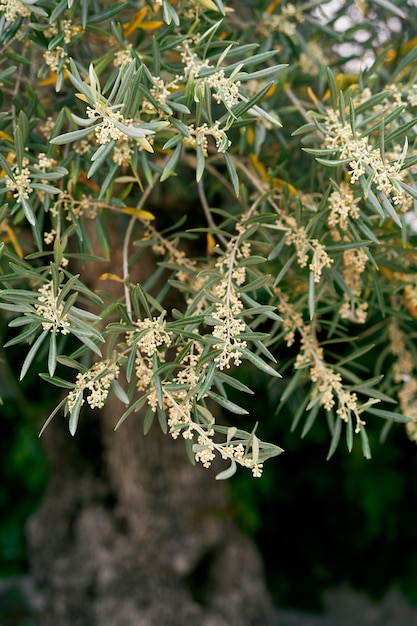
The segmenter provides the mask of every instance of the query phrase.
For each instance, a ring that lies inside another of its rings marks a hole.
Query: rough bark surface
[[[114,426],[124,409],[116,398],[111,398],[99,415],[96,411],[82,414],[76,437],[71,438],[63,421],[56,418],[43,435],[51,466],[51,478],[42,506],[28,524],[28,540],[32,572],[43,588],[46,602],[42,626],[185,626],[265,626],[270,622],[271,605],[263,584],[260,558],[250,541],[240,534],[229,518],[226,485],[214,480],[214,471],[190,466],[182,443],[162,434],[156,422],[146,437],[142,434],[142,420],[139,414],[132,414],[115,433]],[[120,260],[115,246],[111,268],[100,267],[100,272],[114,271]],[[149,272],[140,261],[140,273]]]

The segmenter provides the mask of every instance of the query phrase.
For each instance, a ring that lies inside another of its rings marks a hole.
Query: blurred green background
[[[398,585],[412,604],[417,604],[417,530],[415,521],[417,517],[417,446],[408,440],[403,425],[393,425],[384,443],[379,440],[384,423],[381,419],[368,420],[367,428],[372,454],[372,460],[364,459],[359,439],[350,454],[342,438],[335,455],[327,462],[330,437],[325,419],[320,415],[306,437],[301,439],[302,423],[291,433],[292,416],[282,409],[278,416],[274,416],[285,379],[265,389],[261,375],[247,372],[253,391],[251,412],[260,422],[258,432],[261,439],[273,441],[284,448],[285,454],[265,464],[262,479],[254,480],[244,472],[239,472],[230,484],[235,516],[242,528],[255,539],[263,555],[269,587],[276,605],[321,610],[322,591],[343,583],[366,593],[375,600],[381,599],[391,586]],[[294,397],[295,409],[299,399]]]

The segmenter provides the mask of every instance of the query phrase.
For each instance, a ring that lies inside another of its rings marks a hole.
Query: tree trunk
[[[267,626],[270,618],[270,602],[263,583],[260,558],[250,541],[239,532],[229,518],[226,483],[214,480],[215,471],[191,466],[181,441],[162,434],[156,420],[147,436],[142,435],[142,414],[132,414],[115,433],[113,428],[125,408],[111,395],[101,412],[87,411],[81,415],[79,429],[72,439],[64,423],[56,417],[43,436],[51,467],[51,478],[42,506],[29,522],[28,535],[30,562],[33,573],[44,589],[47,604],[42,626],[194,626]],[[115,269],[120,261],[120,246],[113,246],[111,268],[100,267],[98,274]],[[139,274],[146,270],[141,259]]]

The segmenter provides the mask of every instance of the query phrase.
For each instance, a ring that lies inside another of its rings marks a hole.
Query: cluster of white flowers
[[[220,370],[230,367],[232,363],[237,366],[241,363],[242,350],[246,348],[247,344],[244,340],[240,339],[239,335],[244,332],[246,327],[244,322],[239,319],[243,306],[238,294],[228,280],[224,279],[219,282],[213,290],[215,296],[222,301],[215,303],[216,311],[212,313],[212,317],[219,323],[214,326],[212,334],[219,342],[214,344],[214,349],[222,352],[214,358]]]
[[[6,175],[5,180],[7,189],[12,192],[15,198],[24,197],[22,198],[26,199],[30,196],[29,195],[33,190],[31,186],[32,181],[29,169],[26,167],[19,168],[16,166],[13,173],[13,178]]]
[[[131,63],[132,59],[132,54],[131,52],[132,48],[132,44],[127,44],[127,48],[119,50],[115,52],[113,62],[113,66],[122,68],[125,67]]]
[[[54,217],[58,217],[59,213],[59,209],[61,206],[65,214],[66,220],[69,221],[78,220],[82,215],[90,219],[94,219],[97,215],[99,210],[104,204],[104,203],[93,201],[92,197],[85,194],[82,195],[80,200],[76,199],[67,191],[63,191],[59,194],[58,199],[50,209],[51,215]]]
[[[64,43],[69,44],[74,36],[75,35],[82,30],[81,25],[74,25],[72,21],[65,19],[61,21],[61,28],[64,35]]]
[[[62,46],[58,46],[51,50],[46,50],[43,54],[45,62],[52,72],[58,72],[60,64],[63,59],[67,59],[68,55]]]
[[[206,157],[208,154],[208,137],[213,137],[218,150],[222,147],[223,150],[228,148],[231,143],[228,139],[225,131],[219,128],[219,122],[217,119],[212,126],[208,126],[206,122],[196,128],[195,128],[194,124],[189,124],[188,129],[190,136],[185,138],[184,142],[194,147],[197,145],[201,146],[204,154]]]
[[[158,348],[162,346],[169,347],[172,341],[172,333],[166,331],[165,328],[166,323],[162,315],[158,318],[154,317],[153,319],[147,318],[137,321],[135,325],[138,327],[138,332],[145,330],[146,332],[142,334],[139,339],[135,339],[135,333],[131,334],[128,340],[128,343],[136,343],[138,349],[149,357],[158,352]]]
[[[314,280],[317,284],[321,279],[323,268],[329,268],[333,262],[333,260],[326,251],[324,246],[316,239],[310,239],[307,234],[304,226],[298,226],[296,219],[291,216],[283,216],[282,219],[277,221],[277,226],[286,230],[285,240],[286,246],[294,245],[296,250],[297,257],[297,261],[300,267],[306,267],[309,259],[310,254],[313,254],[308,268],[314,273]]]
[[[19,0],[0,0],[0,12],[4,13],[6,21],[11,22],[15,20],[19,17],[26,17],[30,16],[31,12],[28,6]]]
[[[320,45],[316,41],[307,42],[307,51],[300,54],[299,64],[302,71],[306,74],[313,76],[318,75],[320,66],[324,67],[328,66],[330,62],[324,53]]]
[[[341,318],[350,320],[356,323],[365,323],[367,317],[368,303],[364,301],[360,302],[357,301],[363,290],[362,275],[369,259],[365,252],[362,248],[354,248],[343,251],[343,277],[353,296],[353,300],[345,292],[343,295],[344,301],[341,306],[340,311]]]
[[[71,20],[67,19],[62,19],[59,23],[61,31],[64,36],[64,43],[69,44],[74,36],[83,29],[80,25],[75,25]],[[58,22],[52,22],[49,26],[44,32],[45,37],[51,39],[59,33],[58,26]]]
[[[195,457],[196,461],[202,463],[203,467],[208,468],[210,467],[215,457],[214,446],[212,442],[209,437],[214,435],[214,431],[210,431],[207,433],[207,437],[201,435],[198,437],[196,449],[195,453]]]
[[[289,302],[289,298],[287,294],[282,292],[278,287],[274,291],[278,298],[279,303],[277,308],[282,318],[282,327],[284,331],[284,336],[287,346],[289,347],[293,345],[295,340],[295,334],[299,329],[303,327],[303,319],[301,313],[295,310],[293,306]]]
[[[88,106],[86,109],[87,117],[95,122],[93,130],[96,142],[100,145],[104,145],[113,140],[117,141],[114,151],[113,160],[120,165],[125,165],[129,163],[130,157],[133,151],[131,144],[136,143],[140,148],[153,153],[153,149],[148,135],[154,134],[150,131],[143,131],[147,136],[137,137],[130,137],[128,128],[134,126],[134,120],[129,118],[125,118],[119,109],[119,105],[109,106],[103,102],[97,101],[93,107]]]
[[[68,410],[71,413],[80,396],[82,397],[81,406],[85,401],[83,396],[86,391],[90,392],[87,397],[87,401],[91,408],[102,408],[106,402],[110,389],[112,381],[118,378],[119,374],[119,367],[107,360],[98,362],[90,369],[83,373],[78,373],[76,379],[76,385],[73,391],[68,394],[67,401]]]
[[[128,165],[133,154],[133,148],[130,141],[126,139],[124,140],[119,140],[115,146],[113,152],[112,156],[112,160],[120,166],[122,167]]]
[[[379,149],[373,148],[368,137],[362,136],[358,132],[354,134],[349,124],[340,122],[338,111],[328,108],[327,117],[324,123],[326,131],[324,142],[325,148],[337,150],[341,159],[349,159],[350,175],[350,183],[353,184],[358,181],[361,176],[367,174],[367,167],[373,172],[376,188],[392,198],[394,205],[398,205],[404,212],[410,205],[410,199],[402,189],[397,181],[402,181],[406,173],[401,170],[402,163],[400,157],[390,163],[382,157]]]
[[[361,410],[357,403],[358,399],[356,394],[345,389],[343,385],[341,374],[325,363],[323,349],[318,342],[313,327],[309,324],[304,324],[299,313],[295,311],[287,296],[277,289],[276,294],[279,299],[278,309],[283,318],[287,341],[293,344],[295,331],[300,334],[300,348],[296,358],[294,369],[309,367],[309,376],[313,386],[311,393],[312,398],[318,398],[318,402],[326,410],[331,410],[337,404],[336,414],[346,423],[351,415],[355,415],[356,423],[355,430],[357,434],[365,423],[360,416]]]
[[[167,84],[165,82],[161,77],[157,76],[152,76],[153,85],[150,89],[150,93],[156,102],[163,106],[167,105],[167,99],[171,94],[171,90],[177,89],[177,78]],[[154,107],[151,103],[146,101],[146,111],[154,112]]]
[[[359,198],[355,198],[351,188],[346,182],[342,181],[338,190],[337,188],[330,194],[328,202],[330,211],[328,218],[328,226],[332,229],[336,229],[337,225],[341,231],[346,231],[348,227],[348,218],[359,219],[360,213],[358,206]],[[332,238],[336,241],[340,241],[340,233],[336,230],[332,230]]]
[[[214,430],[210,429],[205,432],[201,431],[201,434],[198,436],[197,443],[194,448],[195,460],[202,463],[203,467],[209,468],[215,458],[216,450],[223,460],[227,460],[238,463],[244,467],[251,469],[254,477],[261,477],[263,469],[263,464],[254,459],[252,456],[245,451],[245,447],[240,443],[234,443],[230,442],[223,444],[213,442]]]
[[[291,3],[288,2],[283,6],[280,14],[272,15],[268,12],[264,15],[263,19],[258,28],[261,34],[268,35],[273,31],[279,32],[291,38],[296,32],[297,23],[302,24],[304,21],[304,17],[301,10]]]
[[[252,469],[252,473],[254,477],[261,477],[263,469],[263,464],[255,462],[252,457],[245,457],[245,450],[244,446],[240,443],[236,444],[229,444],[225,445],[223,449],[222,454],[223,459],[230,459],[235,460],[244,466]]]
[[[213,98],[219,105],[222,101],[227,107],[231,107],[239,101],[239,88],[241,83],[233,76],[227,77],[223,69],[219,69],[204,77],[200,78],[200,73],[206,69],[216,69],[206,60],[201,60],[195,52],[191,48],[191,41],[186,41],[181,44],[182,48],[180,53],[181,59],[184,65],[184,77],[177,77],[177,79],[191,77],[195,79],[199,79],[199,87],[203,88],[206,84],[209,88],[214,90]]]
[[[49,245],[50,244],[55,240],[57,234],[55,229],[51,229],[51,231],[46,231],[43,233],[43,237],[45,244]]]
[[[313,383],[312,398],[319,397],[319,404],[329,411],[334,407],[337,400],[337,406],[336,413],[343,421],[348,422],[351,414],[355,416],[356,422],[355,429],[355,433],[359,433],[361,428],[365,423],[360,416],[360,409],[357,402],[358,400],[356,393],[348,391],[344,389],[341,375],[332,368],[326,365],[323,360],[323,353],[322,348],[316,345],[312,354],[306,356],[313,361],[309,374],[310,379]],[[302,341],[302,349],[310,349],[311,341]]]
[[[333,259],[327,253],[324,246],[318,242],[318,240],[314,239],[310,241],[313,248],[313,254],[311,262],[309,266],[310,271],[312,271],[314,275],[314,282],[319,283],[322,276],[322,272],[324,268],[330,268],[331,264],[333,263]]]
[[[57,165],[57,161],[54,159],[49,157],[44,153],[39,153],[38,156],[38,168],[43,171],[44,171],[53,167]]]
[[[244,307],[239,294],[238,287],[244,283],[246,278],[246,271],[244,266],[236,267],[240,260],[250,257],[251,249],[250,245],[247,241],[240,242],[240,236],[244,231],[245,227],[242,222],[237,224],[237,229],[240,234],[229,243],[229,248],[225,255],[216,263],[216,267],[224,278],[220,279],[212,289],[213,294],[216,298],[215,305],[215,310],[210,316],[219,323],[215,325],[212,333],[214,337],[220,340],[212,346],[222,352],[214,358],[220,370],[230,367],[232,363],[237,366],[241,363],[242,352],[247,346],[247,342],[238,336],[246,330],[246,325],[240,317]]]
[[[125,135],[113,122],[120,122],[127,126],[132,125],[132,120],[125,119],[121,113],[106,106],[99,102],[98,102],[92,107],[87,107],[86,111],[88,118],[95,120],[99,119],[103,120],[99,124],[95,126],[94,130],[97,141],[100,144],[105,144],[113,140],[125,139]]]
[[[192,50],[191,46],[192,42],[190,40],[186,40],[181,43],[181,48],[180,55],[181,61],[184,66],[184,77],[186,78],[190,77],[194,78],[198,78],[199,74],[202,70],[210,67],[210,64],[208,60],[201,60],[196,53]]]
[[[35,305],[36,313],[45,320],[42,324],[43,329],[53,332],[59,332],[65,335],[69,333],[70,322],[68,321],[67,314],[63,315],[64,303],[57,304],[60,292],[60,289],[55,296],[52,280],[39,288],[38,304]]]
[[[407,94],[407,100],[411,107],[417,107],[417,83],[415,83],[408,89]]]
[[[214,89],[213,99],[219,104],[223,101],[229,108],[238,103],[239,99],[239,88],[242,82],[226,76],[224,70],[221,69],[205,78],[204,81],[210,88]]]
[[[198,362],[203,350],[199,342],[194,341],[189,352],[187,350],[180,362],[180,369],[172,381],[179,387],[167,395],[168,416],[169,414],[168,423],[172,437],[177,438],[181,430],[184,439],[192,439],[194,435],[194,423],[192,419],[193,402],[198,388],[199,376],[197,373]],[[181,357],[182,348],[178,352]],[[206,364],[203,369],[207,368]]]

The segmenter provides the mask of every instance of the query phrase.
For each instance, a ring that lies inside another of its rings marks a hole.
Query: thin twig
[[[285,91],[286,94],[292,103],[307,123],[312,121],[308,114],[307,110],[306,110],[301,102],[294,92],[293,92],[291,88],[286,88]]]
[[[217,231],[218,228],[214,221],[209,207],[202,180],[200,180],[197,185],[201,204],[208,224],[209,226]],[[228,242],[220,232],[216,232],[215,235],[218,238],[225,248],[227,248]]]

